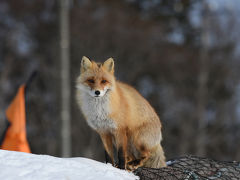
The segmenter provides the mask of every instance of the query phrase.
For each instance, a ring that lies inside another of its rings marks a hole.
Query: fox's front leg
[[[112,135],[107,133],[105,134],[104,133],[100,134],[105,150],[106,162],[106,163],[109,162],[109,156],[111,160],[113,165],[115,165],[114,158],[113,146],[112,139],[113,141],[112,136]]]
[[[104,150],[105,156],[105,162],[108,163],[112,163],[112,159],[111,158],[108,154],[106,150]]]
[[[118,160],[118,167],[121,169],[126,169],[126,165],[127,151],[127,137],[126,130],[122,130],[118,131],[115,135],[115,139],[117,148]]]

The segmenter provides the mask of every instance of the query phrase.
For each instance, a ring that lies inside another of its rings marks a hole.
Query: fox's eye
[[[90,83],[94,83],[95,81],[92,79],[91,79],[86,80]]]
[[[108,81],[105,80],[102,80],[101,83],[104,84]]]

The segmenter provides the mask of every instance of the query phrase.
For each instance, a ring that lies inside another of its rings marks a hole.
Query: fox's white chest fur
[[[81,109],[86,118],[88,125],[92,128],[97,131],[99,130],[103,131],[102,130],[110,131],[116,128],[116,126],[115,122],[111,119],[109,117],[111,110],[109,106],[109,96],[107,93],[105,96],[101,97],[92,97],[88,95],[88,94],[84,92],[80,92],[78,95],[78,101],[79,99]]]

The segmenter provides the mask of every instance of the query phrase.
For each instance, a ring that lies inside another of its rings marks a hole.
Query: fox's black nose
[[[100,95],[100,91],[96,90],[95,93],[96,95]]]

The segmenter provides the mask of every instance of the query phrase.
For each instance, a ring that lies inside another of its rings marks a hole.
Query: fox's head
[[[104,63],[97,63],[93,61],[90,61],[87,57],[83,56],[82,59],[81,64],[80,75],[77,80],[77,88],[81,90],[82,91],[87,92],[90,96],[95,97],[102,97],[107,93],[114,88],[115,83],[114,72],[114,60],[111,58],[107,59]]]

